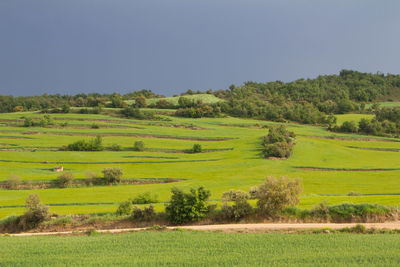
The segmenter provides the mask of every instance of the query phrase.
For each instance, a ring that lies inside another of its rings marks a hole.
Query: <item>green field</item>
[[[354,265],[375,266],[399,266],[400,236],[395,234],[389,235],[382,234],[368,235],[346,234],[235,234],[189,232],[143,232],[120,235],[109,235],[53,237],[0,237],[0,266],[53,266],[57,265],[80,266],[118,265],[141,266],[282,266],[350,266]]]
[[[233,118],[213,118],[191,119],[163,116],[171,121],[145,121],[126,119],[104,115],[76,114],[55,114],[51,115],[57,125],[68,121],[67,127],[22,127],[24,116],[40,118],[42,114],[25,112],[19,113],[0,114],[0,181],[7,180],[10,175],[20,176],[22,180],[55,180],[59,174],[52,171],[53,166],[61,165],[79,179],[84,179],[86,171],[90,170],[99,174],[106,167],[122,167],[124,174],[123,178],[140,179],[167,178],[182,179],[174,183],[138,185],[100,186],[78,188],[30,190],[0,190],[0,218],[15,214],[22,214],[25,198],[32,193],[38,193],[43,202],[51,206],[51,211],[61,214],[113,212],[119,203],[140,193],[150,191],[158,194],[160,203],[156,204],[156,210],[163,210],[165,201],[169,199],[171,187],[176,186],[186,189],[203,185],[212,192],[211,199],[218,202],[223,192],[233,189],[247,190],[252,186],[260,184],[267,175],[297,177],[302,178],[304,185],[300,206],[309,208],[318,203],[325,200],[330,204],[346,202],[361,203],[365,202],[395,205],[400,205],[400,157],[397,151],[400,147],[400,140],[387,138],[341,134],[328,132],[324,127],[293,124],[287,124],[288,128],[298,134],[293,155],[287,160],[268,160],[261,158],[261,139],[268,131],[261,126],[277,124],[272,122]],[[81,139],[88,139],[101,133],[106,147],[116,144],[123,146],[123,151],[83,152],[58,151],[59,147]],[[183,153],[196,143],[201,144],[205,152],[197,154]],[[132,151],[133,143],[138,140],[144,141],[147,151],[140,152]],[[338,116],[340,120],[358,119],[363,115],[351,114]],[[360,196],[346,196],[350,192],[362,193]],[[99,125],[100,129],[91,129],[93,123]]]
[[[192,100],[200,100],[204,103],[207,104],[211,104],[219,102],[224,100],[221,99],[217,97],[212,94],[195,94],[193,95],[187,95],[183,96]],[[164,99],[168,101],[170,103],[174,105],[178,105],[178,101],[180,97],[181,96],[174,96],[176,97],[156,98],[150,98],[146,100],[147,105],[154,104],[156,104],[160,99]],[[134,103],[134,100],[126,100],[125,103],[130,104]]]

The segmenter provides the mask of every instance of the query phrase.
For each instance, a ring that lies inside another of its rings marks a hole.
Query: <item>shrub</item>
[[[132,203],[135,204],[144,204],[157,203],[158,201],[157,195],[154,194],[153,196],[149,193],[151,192],[145,192],[140,194],[134,198],[133,197]]]
[[[34,228],[40,224],[42,222],[50,218],[50,213],[48,207],[40,203],[40,199],[38,195],[36,194],[30,194],[26,200],[26,206],[27,210],[19,219],[19,223],[18,221],[19,227],[23,230],[25,230]]]
[[[115,183],[119,183],[121,180],[123,173],[121,168],[115,167],[117,168],[105,168],[102,172],[104,176],[105,181],[110,184]]]
[[[299,196],[302,191],[303,186],[300,179],[290,179],[287,177],[282,177],[278,179],[274,177],[267,177],[265,182],[258,187],[257,192],[257,206],[259,211],[263,214],[274,215],[285,209],[286,207],[298,204],[300,200]]]
[[[225,219],[233,220],[237,221],[251,214],[252,210],[253,210],[251,206],[247,201],[250,197],[248,193],[238,190],[239,191],[231,190],[229,191],[224,193],[222,197],[223,199],[223,204],[221,208],[222,214]],[[228,202],[230,201],[234,201],[234,205],[229,205]]]
[[[98,129],[101,127],[97,124],[93,123],[91,126],[92,129]]]
[[[25,118],[24,123],[24,127],[30,127],[34,125],[34,122],[32,118]]]
[[[199,144],[194,144],[192,149],[191,150],[192,153],[201,153],[202,151],[202,146]]]
[[[112,151],[121,151],[122,150],[122,146],[118,144],[112,144],[110,148]]]
[[[139,110],[139,108],[133,107],[132,106],[126,108],[121,111],[122,115],[123,115],[128,118],[133,118],[141,120],[151,120],[155,118],[154,112],[147,112]]]
[[[96,136],[97,137],[88,141],[84,140],[80,140],[69,145],[65,147],[64,145],[61,149],[64,149],[70,151],[103,151],[102,138],[100,135]]]
[[[5,188],[8,189],[13,190],[18,188],[18,187],[21,183],[20,177],[19,177],[15,175],[11,174],[8,179],[5,183]]]
[[[70,172],[66,172],[58,176],[58,180],[60,187],[65,188],[70,186],[71,185],[72,185],[74,178],[73,174]]]
[[[143,141],[135,141],[133,149],[135,150],[133,151],[144,151],[145,147],[145,145]]]
[[[134,106],[137,108],[144,108],[148,105],[146,103],[146,98],[142,96],[139,96],[135,98],[135,101]]]
[[[132,202],[128,200],[121,203],[120,204],[116,212],[116,214],[120,216],[123,215],[130,215],[132,213],[133,207]]]
[[[150,221],[155,219],[156,215],[156,214],[154,210],[154,206],[153,205],[149,205],[151,206],[145,207],[142,209],[136,206],[133,207],[133,210],[131,218],[136,221]]]
[[[210,196],[210,191],[203,188],[205,187],[200,187],[196,190],[192,188],[188,194],[179,189],[175,187],[171,189],[172,194],[171,198],[170,203],[166,205],[166,213],[168,218],[170,222],[176,224],[180,224],[198,220],[202,218],[207,214],[208,210],[207,201]]]
[[[87,170],[85,174],[86,178],[85,182],[87,186],[91,186],[95,183],[97,178],[98,178],[98,175],[92,171],[91,170]]]
[[[263,150],[263,154],[265,158],[272,157],[286,158],[290,157],[293,149],[295,136],[294,132],[288,132],[284,126],[279,126],[277,127],[270,127],[269,132],[267,136],[263,137],[262,144],[264,148]]]

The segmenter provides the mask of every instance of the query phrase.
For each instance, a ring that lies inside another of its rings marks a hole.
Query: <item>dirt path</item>
[[[245,230],[254,231],[265,231],[294,230],[317,229],[325,228],[336,229],[340,229],[348,227],[353,227],[357,225],[357,223],[262,223],[258,224],[231,224],[209,225],[176,226],[165,228],[171,230],[178,229],[182,229],[204,231],[221,231],[225,232]],[[86,231],[66,231],[64,232],[48,232],[30,233],[32,232],[24,233],[10,234],[10,236],[36,236],[59,235],[67,235],[80,233],[84,233]],[[372,228],[379,229],[400,229],[400,222],[389,222],[385,223],[362,223],[368,229]],[[100,233],[119,233],[141,231],[148,229],[146,228],[127,228],[123,229],[117,229],[95,230]]]

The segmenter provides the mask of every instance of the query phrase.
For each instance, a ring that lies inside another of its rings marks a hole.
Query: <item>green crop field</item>
[[[114,266],[118,265],[141,266],[280,266],[350,266],[355,265],[378,266],[395,266],[399,264],[400,242],[400,237],[394,234],[390,235],[325,234],[237,234],[186,232],[143,232],[121,235],[110,235],[106,234],[90,236],[44,237],[0,237],[0,266],[53,266],[57,265],[80,266]]]
[[[85,179],[85,173],[89,170],[98,174],[106,167],[121,167],[124,173],[123,178],[146,180],[174,178],[180,181],[169,183],[83,187],[77,188],[59,188],[28,190],[0,190],[0,218],[23,213],[25,198],[32,193],[38,193],[44,203],[50,205],[51,211],[61,214],[115,212],[118,203],[133,197],[142,192],[155,192],[161,202],[156,204],[156,210],[163,210],[165,201],[169,199],[171,187],[176,186],[186,189],[203,185],[212,192],[211,200],[218,202],[223,192],[233,189],[247,190],[263,181],[266,176],[285,176],[302,178],[304,185],[300,206],[309,208],[325,199],[330,204],[346,202],[359,203],[367,202],[394,205],[400,205],[400,158],[398,152],[400,148],[400,140],[388,138],[331,133],[323,127],[294,124],[287,124],[288,128],[297,134],[293,155],[287,160],[266,160],[261,157],[261,138],[269,131],[261,126],[278,124],[271,122],[233,118],[213,118],[191,119],[162,115],[167,121],[150,121],[127,119],[105,115],[81,114],[51,114],[56,126],[46,127],[23,127],[23,117],[41,118],[44,114],[29,112],[0,114],[0,182],[9,179],[10,175],[18,176],[23,181],[56,180],[59,174],[52,171],[53,167],[62,165],[66,171],[71,171],[77,179]],[[89,139],[102,134],[105,148],[117,143],[123,147],[122,151],[83,152],[59,151],[60,147],[81,139]],[[196,154],[184,153],[196,143],[201,144],[204,152]],[[144,141],[146,149],[141,152],[133,151],[133,143],[139,140]],[[368,115],[338,115],[339,120],[359,119]],[[357,196],[346,196],[350,191],[362,194]],[[98,130],[91,127],[94,123],[98,125]],[[65,122],[69,124],[64,127],[58,126]]]

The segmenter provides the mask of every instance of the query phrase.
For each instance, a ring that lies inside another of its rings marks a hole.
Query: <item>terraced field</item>
[[[51,115],[57,125],[45,128],[37,127],[22,127],[23,116],[40,118],[44,115],[37,113],[0,114],[0,181],[7,180],[10,175],[20,176],[22,180],[36,181],[56,179],[59,174],[52,171],[54,166],[62,165],[64,169],[73,173],[76,179],[85,179],[85,173],[89,170],[100,174],[104,167],[122,167],[124,174],[123,178],[148,180],[172,178],[178,182],[166,183],[85,187],[81,188],[22,190],[0,190],[0,218],[14,214],[22,214],[25,198],[32,192],[38,193],[43,202],[51,206],[51,211],[63,214],[107,212],[115,211],[117,204],[142,192],[154,192],[158,194],[161,203],[156,204],[156,209],[162,210],[169,197],[171,186],[187,188],[203,185],[212,191],[212,200],[218,203],[223,192],[232,189],[248,190],[252,186],[260,184],[267,175],[297,177],[303,178],[304,188],[300,206],[310,207],[324,200],[331,204],[345,202],[361,203],[365,202],[395,205],[400,205],[400,140],[387,138],[330,133],[323,127],[288,124],[288,128],[297,134],[297,141],[292,157],[287,160],[268,160],[261,158],[261,137],[267,134],[267,130],[261,126],[277,124],[270,122],[230,118],[219,118],[187,119],[161,115],[168,120],[158,121],[145,121],[126,119],[104,115],[72,114],[55,114]],[[83,152],[59,151],[60,147],[81,139],[88,139],[102,134],[105,148],[117,143],[123,147],[122,151]],[[185,149],[189,149],[196,143],[202,144],[204,152],[196,154],[185,153]],[[139,140],[144,141],[146,148],[143,152],[133,151],[133,143]],[[348,196],[348,192],[356,192],[361,194],[356,196]],[[91,129],[94,123],[98,125],[100,129]],[[369,115],[351,115],[355,118]],[[64,127],[59,125],[65,122],[69,124]],[[345,118],[338,116],[339,121]]]

